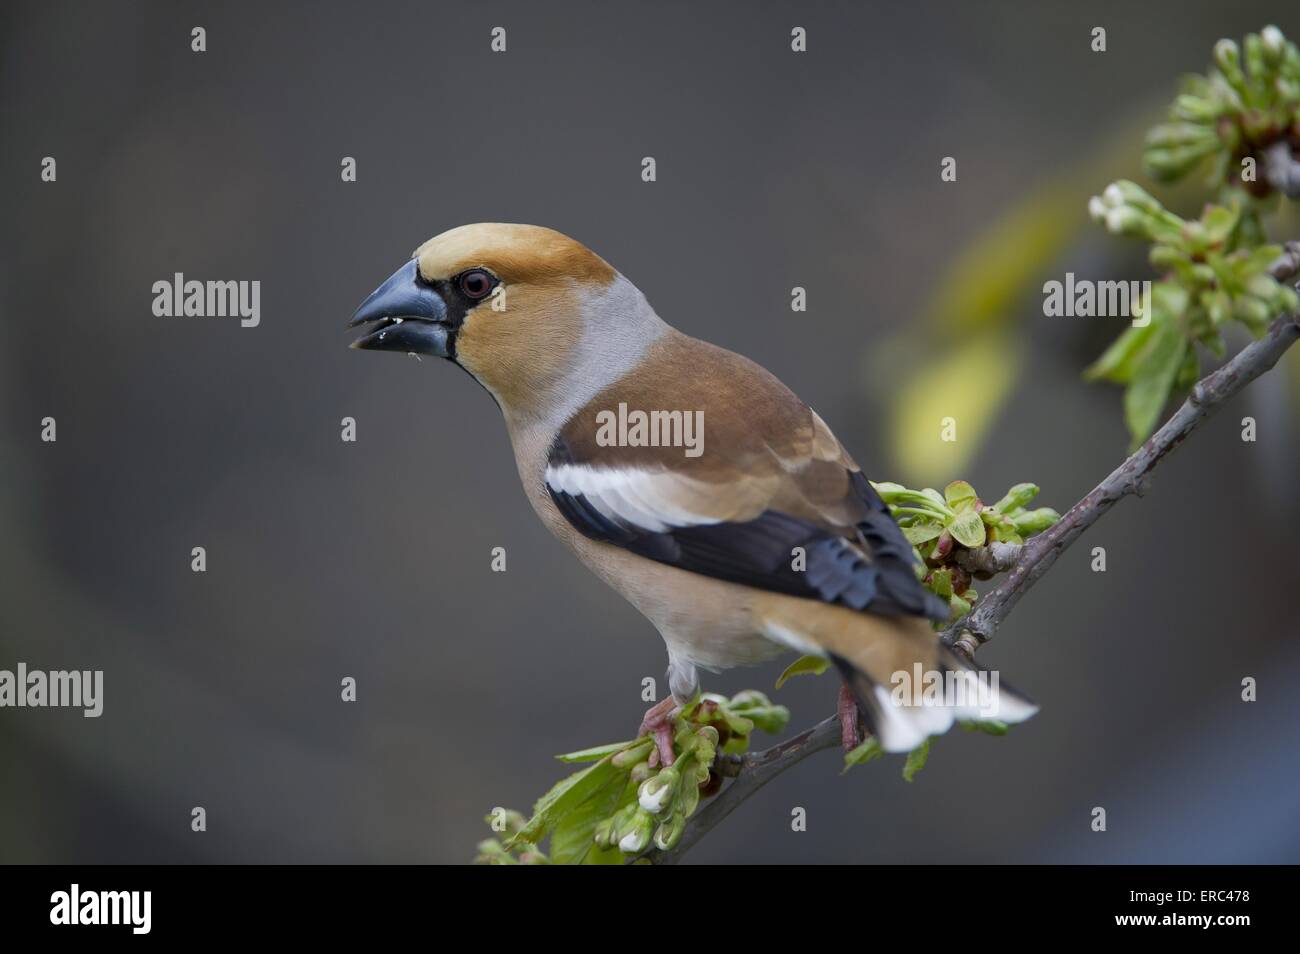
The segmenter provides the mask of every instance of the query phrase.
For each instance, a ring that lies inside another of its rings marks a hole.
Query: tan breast
[[[554,505],[544,481],[547,454],[554,435],[537,426],[514,424],[507,419],[519,473],[527,498],[545,525],[597,576],[639,610],[658,630],[672,652],[710,670],[763,662],[786,651],[758,633],[753,616],[756,591],[743,586],[701,576],[644,558],[618,547],[587,539],[572,527]]]

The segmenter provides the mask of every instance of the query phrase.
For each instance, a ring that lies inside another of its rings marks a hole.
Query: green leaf
[[[907,488],[901,484],[890,482],[881,482],[869,481],[872,487],[882,498],[888,501],[891,495],[899,493],[906,492]]]
[[[581,863],[585,865],[624,865],[627,857],[616,847],[603,848],[593,845],[591,850]]]
[[[928,488],[923,491],[913,491],[894,484],[873,484],[884,501],[891,506],[915,505],[924,510],[940,516],[947,516],[952,514],[942,496]],[[898,489],[881,490],[882,487]]]
[[[901,521],[905,519],[914,520],[930,520],[946,518],[949,514],[945,513],[941,514],[931,507],[914,507],[898,505],[890,505],[890,508],[897,519]]]
[[[1274,261],[1279,258],[1284,248],[1279,245],[1263,245],[1250,250],[1244,262],[1245,269],[1250,274],[1266,274]]]
[[[587,799],[556,821],[549,844],[551,861],[555,864],[585,864],[591,854],[602,851],[594,843],[594,832],[597,825],[618,810],[621,804],[635,797],[636,788],[623,773],[615,772],[604,784]]]
[[[947,600],[953,595],[951,571],[943,568],[932,570],[928,580],[928,585],[931,590],[942,599]]]
[[[904,780],[911,783],[918,772],[923,769],[928,759],[931,740],[927,738],[920,746],[908,753],[902,772]]]
[[[1105,380],[1122,384],[1128,383],[1132,378],[1140,356],[1151,339],[1155,326],[1154,321],[1144,326],[1129,326],[1083,374],[1086,381]]]
[[[982,546],[986,539],[986,532],[984,524],[978,513],[972,510],[959,514],[948,528],[953,537],[964,546],[971,548]]]
[[[1235,228],[1239,218],[1240,211],[1238,206],[1227,207],[1217,206],[1210,206],[1202,218],[1202,222],[1205,227],[1207,239],[1214,244],[1220,244],[1224,242]]]
[[[1125,417],[1132,439],[1132,449],[1136,449],[1153,431],[1171,392],[1188,344],[1175,322],[1158,325],[1156,335],[1137,370],[1136,376],[1125,392],[1124,405]]]
[[[885,753],[878,740],[872,736],[844,756],[844,767],[843,772],[847,772],[849,768],[867,763],[883,757]]]
[[[944,531],[944,526],[941,522],[928,520],[918,520],[918,521],[902,528],[905,538],[914,546],[926,542],[939,536]]]
[[[508,850],[519,842],[538,843],[566,816],[602,790],[614,778],[621,778],[623,774],[611,764],[611,756],[606,756],[593,765],[563,779],[537,801],[534,810],[534,815],[522,829],[505,843]]]
[[[1212,327],[1223,326],[1232,316],[1232,305],[1230,296],[1224,291],[1220,290],[1207,290],[1200,295],[1199,301]]]
[[[789,678],[798,675],[821,675],[828,669],[829,661],[825,658],[812,655],[805,655],[797,659],[786,668],[778,678],[775,684],[775,688],[780,689]]]
[[[554,758],[567,763],[579,763],[596,761],[608,755],[612,755],[628,747],[633,742],[626,741],[608,744],[568,753],[557,755]]]
[[[920,493],[923,498],[929,501],[942,513],[946,515],[951,515],[952,511],[947,507],[945,498],[936,490],[932,488],[923,488]]]
[[[944,496],[947,503],[955,512],[960,513],[973,507],[977,497],[976,493],[971,484],[963,480],[955,480],[945,487]]]
[[[1002,736],[1008,734],[1009,728],[1007,723],[995,720],[967,720],[959,723],[964,730],[983,733],[996,736]]]

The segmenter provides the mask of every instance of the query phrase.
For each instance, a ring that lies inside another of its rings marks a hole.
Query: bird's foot
[[[670,766],[676,761],[673,748],[674,728],[674,720],[680,709],[671,694],[646,712],[638,732],[638,736],[649,733],[654,739],[657,748],[651,753],[650,760],[652,767],[657,765]]]
[[[837,703],[837,713],[841,726],[842,746],[845,752],[853,751],[861,742],[861,737],[859,729],[859,711],[855,698],[847,685],[840,685]]]

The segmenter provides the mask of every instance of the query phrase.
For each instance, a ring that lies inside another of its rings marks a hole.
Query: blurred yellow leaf
[[[972,243],[962,250],[942,277],[924,312],[927,326],[946,336],[984,330],[990,325],[1003,326],[1013,321],[1024,298],[1039,289],[1039,279],[1048,265],[1089,221],[1086,212],[1086,192],[1076,192],[1074,177],[1037,190],[999,218]]]
[[[1140,156],[1142,137],[1157,111],[1156,98],[1149,104],[1137,104],[1128,118],[1113,125],[1098,148],[1023,193],[960,249],[944,249],[950,263],[939,273],[933,293],[920,309],[921,320],[908,331],[909,340],[875,350],[889,359],[873,365],[873,384],[887,388],[890,395],[890,449],[900,469],[898,476],[908,483],[945,482],[967,466],[1017,383],[1025,358],[1020,321],[1037,310],[1029,304],[1041,295],[1042,281],[1092,224],[1087,213],[1087,198],[1102,184],[1132,169]],[[942,442],[939,423],[943,417],[958,417],[957,441]]]
[[[997,413],[1017,381],[1023,361],[1023,348],[1008,331],[988,330],[967,339],[918,370],[904,382],[889,415],[889,443],[907,482],[935,482],[960,471],[983,439]],[[953,417],[956,440],[944,441],[944,419]]]

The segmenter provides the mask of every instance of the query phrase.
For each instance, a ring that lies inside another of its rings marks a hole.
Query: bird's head
[[[457,227],[425,242],[412,257],[365,300],[353,316],[349,326],[371,326],[350,347],[445,357],[461,365],[483,384],[504,407],[522,408],[563,387],[591,332],[592,317],[611,312],[597,305],[617,282],[627,285],[609,264],[580,243],[550,229],[531,225],[483,223]]]

